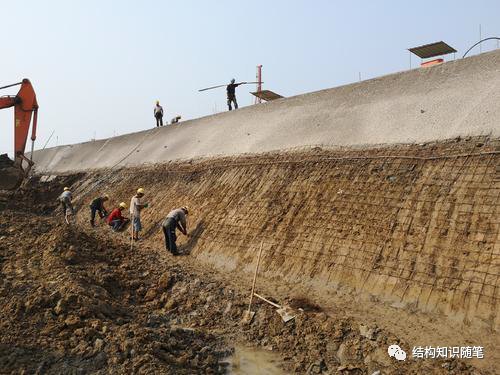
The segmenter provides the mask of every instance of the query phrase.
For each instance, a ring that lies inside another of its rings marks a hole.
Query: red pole
[[[257,77],[256,75],[257,81],[257,92],[261,92],[262,90],[262,65],[257,65]],[[261,98],[257,97],[256,98],[255,102],[257,103],[261,103],[262,102]]]

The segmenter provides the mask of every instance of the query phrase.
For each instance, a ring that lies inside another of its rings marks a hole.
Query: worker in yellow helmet
[[[97,212],[102,220],[104,218],[108,215],[108,213],[104,205],[105,202],[109,200],[109,196],[105,194],[96,198],[91,202],[90,207],[90,223],[93,228],[95,225],[95,218]]]
[[[127,218],[122,216],[122,211],[126,209],[127,207],[126,203],[125,202],[121,202],[118,207],[114,209],[108,217],[107,221],[110,226],[111,226],[113,231],[121,231],[130,220]]]
[[[162,106],[161,106],[159,101],[156,101],[156,105],[154,109],[154,116],[156,119],[156,127],[163,126],[163,114],[164,114]]]
[[[139,238],[139,233],[142,229],[141,221],[140,220],[140,216],[142,209],[148,207],[148,203],[143,203],[144,189],[139,187],[136,194],[132,197],[130,205],[130,212],[132,223],[132,239],[137,241]]]

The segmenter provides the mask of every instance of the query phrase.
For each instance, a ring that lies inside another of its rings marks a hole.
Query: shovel
[[[289,307],[285,306],[281,306],[271,301],[256,293],[254,293],[255,296],[264,301],[277,308],[276,312],[280,315],[282,319],[285,323],[295,318],[295,316]]]
[[[248,310],[246,310],[242,319],[242,323],[247,324],[251,323],[252,320],[255,314],[255,312],[251,311],[251,307],[255,289],[256,280],[262,252],[263,248],[263,241],[261,241],[260,249],[259,251],[258,258],[253,280],[251,294]]]

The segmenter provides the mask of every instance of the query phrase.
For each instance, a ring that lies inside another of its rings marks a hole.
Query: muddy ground
[[[241,319],[248,303],[249,291],[248,279],[222,273],[196,262],[189,255],[173,257],[164,251],[161,244],[139,242],[132,250],[125,236],[113,234],[102,222],[96,230],[89,227],[83,217],[69,226],[63,223],[56,199],[63,186],[77,184],[82,180],[82,175],[57,178],[48,183],[41,183],[35,178],[19,192],[0,194],[0,374],[221,374],[230,372],[226,360],[236,344],[260,347],[275,354],[281,361],[282,373],[323,374],[428,374],[487,374],[491,371],[477,369],[464,361],[453,359],[416,360],[411,358],[411,344],[389,330],[345,313],[339,314],[316,303],[305,296],[297,295],[286,300],[295,310],[296,318],[285,324],[271,306],[257,301],[253,309],[258,312],[250,325],[242,324]],[[401,362],[388,356],[386,347],[396,343],[407,351],[407,361]]]

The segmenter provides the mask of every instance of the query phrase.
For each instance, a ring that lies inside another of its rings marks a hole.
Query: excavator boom
[[[2,87],[0,89],[21,85],[20,89],[16,96],[6,96],[0,97],[0,109],[14,107],[14,148],[15,156],[14,161],[11,165],[3,155],[0,161],[0,189],[14,189],[19,186],[33,164],[32,160],[25,157],[25,150],[27,139],[32,117],[33,117],[33,122],[31,138],[32,142],[31,155],[33,154],[34,141],[36,140],[36,130],[38,105],[33,87],[28,79],[23,79],[22,82]],[[23,161],[26,161],[28,166],[25,171],[23,168]]]

